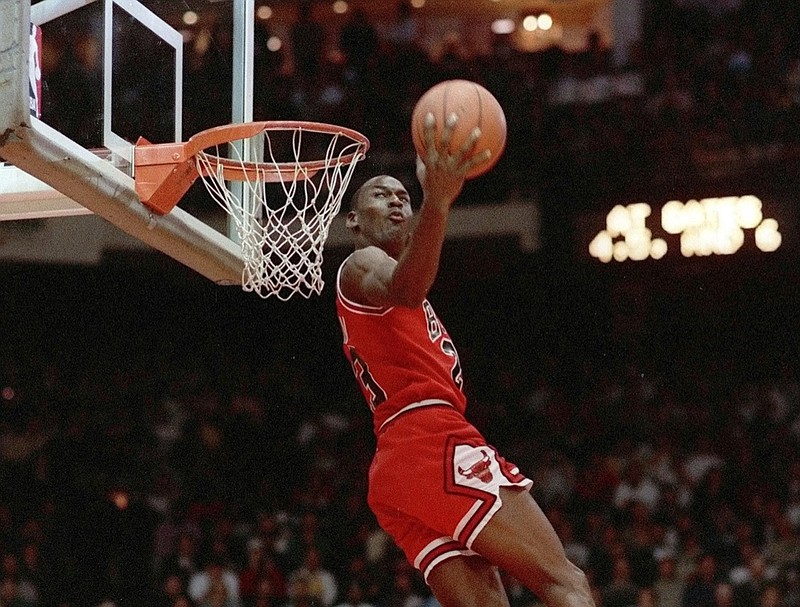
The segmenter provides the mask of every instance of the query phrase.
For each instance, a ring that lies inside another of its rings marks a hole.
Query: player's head
[[[346,225],[353,232],[356,248],[361,248],[372,245],[377,246],[393,256],[398,256],[405,246],[411,231],[413,214],[408,191],[399,180],[386,174],[368,179],[355,193],[352,199]]]

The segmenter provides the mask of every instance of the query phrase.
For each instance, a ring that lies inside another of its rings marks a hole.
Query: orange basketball
[[[424,135],[424,124],[426,113],[432,113],[436,120],[436,137],[439,137],[446,119],[453,112],[459,117],[449,147],[451,152],[457,151],[475,127],[480,127],[481,134],[474,149],[475,155],[489,149],[493,153],[488,160],[470,170],[466,175],[467,179],[476,177],[489,171],[499,160],[505,147],[507,130],[505,115],[497,99],[484,87],[474,82],[465,80],[450,80],[438,83],[421,96],[412,113],[412,139],[418,155],[424,159],[426,154]]]

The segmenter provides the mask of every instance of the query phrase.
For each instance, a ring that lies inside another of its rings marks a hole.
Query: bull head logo
[[[493,475],[490,469],[491,461],[489,455],[483,450],[481,450],[482,458],[468,468],[466,470],[459,466],[458,471],[461,475],[468,479],[477,478],[484,483],[488,483],[492,481]]]

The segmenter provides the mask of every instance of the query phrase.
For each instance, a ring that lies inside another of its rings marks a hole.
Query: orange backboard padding
[[[184,143],[172,143],[155,145],[140,137],[134,149],[135,189],[143,204],[158,214],[165,215],[174,208],[198,176],[192,156],[187,158]]]

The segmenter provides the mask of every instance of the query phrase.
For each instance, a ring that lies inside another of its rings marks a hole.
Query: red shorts
[[[378,436],[376,452],[370,469],[368,501],[381,526],[404,552],[409,562],[421,571],[426,580],[429,573],[438,563],[453,556],[475,554],[471,549],[472,543],[502,504],[498,488],[505,486],[531,487],[532,481],[521,474],[516,466],[506,461],[458,411],[445,404],[413,410],[394,419]]]

